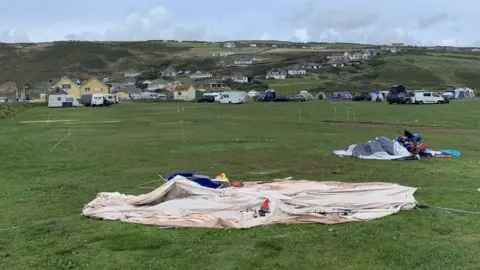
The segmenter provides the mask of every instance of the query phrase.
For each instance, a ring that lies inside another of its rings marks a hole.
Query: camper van
[[[158,94],[150,92],[144,92],[140,94],[140,99],[143,100],[159,100],[160,98]]]
[[[222,93],[219,98],[218,101],[219,104],[241,104],[245,103],[246,99],[246,93],[242,91],[228,91]]]
[[[104,97],[105,99],[113,104],[118,104],[118,96],[115,94],[105,94]]]
[[[89,95],[84,95],[81,100],[83,105],[87,107],[104,106],[108,106],[114,103],[111,102],[106,99],[104,94],[91,94]]]
[[[448,103],[449,101],[450,100],[446,99],[435,92],[421,91],[414,91],[414,94],[412,99],[412,103],[419,104],[439,104]]]
[[[57,94],[59,95],[49,95],[48,100],[48,107],[51,108],[63,108],[76,107],[80,107],[81,105],[76,98],[71,95],[61,94]]]

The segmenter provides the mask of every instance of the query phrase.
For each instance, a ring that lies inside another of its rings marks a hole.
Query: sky
[[[347,0],[326,1],[322,0],[254,0],[232,1],[210,0],[206,1],[182,0],[84,0],[80,1],[64,0],[0,0],[0,42],[45,42],[63,40],[118,41],[161,40],[165,39],[218,41],[235,40],[281,40],[303,42],[349,42],[375,44],[386,44],[400,42],[413,45],[472,46],[480,46],[480,35],[477,30],[476,10],[480,9],[480,2],[471,0],[462,0],[460,6],[456,1],[446,0],[407,0],[399,1],[365,0],[361,1]]]

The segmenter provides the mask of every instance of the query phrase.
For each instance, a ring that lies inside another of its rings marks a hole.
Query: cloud
[[[418,23],[419,28],[423,30],[430,28],[430,27],[448,20],[451,19],[447,13],[441,13],[428,17],[420,19]]]
[[[2,42],[11,43],[26,43],[30,42],[30,37],[29,39],[28,33],[21,31],[16,30],[18,29],[13,28],[0,34],[0,39]]]
[[[353,30],[368,27],[372,25],[377,21],[378,17],[376,14],[370,12],[360,11],[333,11],[320,15],[317,19],[317,23],[323,27],[328,29],[343,30]]]
[[[269,33],[264,33],[260,39],[261,40],[271,40],[271,37]]]
[[[303,28],[299,29],[295,29],[294,31],[294,35],[293,40],[297,42],[301,42],[306,43],[310,41],[311,40],[311,36],[309,34],[307,29],[306,28]]]
[[[167,29],[171,27],[173,22],[172,17],[169,11],[163,7],[157,6],[149,11],[148,14],[142,14],[138,12],[131,12],[124,20],[109,28],[103,33],[97,33],[86,31],[79,33],[71,33],[66,36],[65,39],[85,40],[114,40],[118,41],[137,40],[162,39]],[[178,30],[178,34],[185,38],[182,34],[186,31],[186,27],[179,26]]]

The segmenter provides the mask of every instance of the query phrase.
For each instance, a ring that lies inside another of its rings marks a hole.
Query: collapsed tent
[[[418,134],[413,134],[406,130],[405,130],[403,135],[398,137],[394,140],[384,137],[378,137],[373,140],[359,144],[352,144],[345,150],[337,150],[333,151],[334,154],[340,156],[346,156],[355,157],[363,159],[392,160],[417,160],[423,158],[437,158],[458,157],[462,156],[460,152],[456,150],[447,150],[435,151],[427,147],[427,145],[422,142],[422,136]]]
[[[353,96],[352,95],[350,92],[346,91],[344,92],[335,92],[330,95],[328,99],[331,101],[352,101]]]
[[[107,192],[99,193],[96,199],[86,205],[83,210],[83,216],[99,219],[110,220],[119,220],[124,222],[160,226],[218,228],[248,228],[263,225],[279,223],[315,223],[332,224],[376,219],[396,213],[402,210],[409,210],[415,207],[416,201],[413,195],[417,189],[396,184],[375,182],[365,183],[321,182],[301,180],[297,181],[285,179],[266,182],[245,182],[243,187],[229,187],[221,189],[215,189],[204,187],[179,175],[150,193],[137,196],[121,194],[117,192]]]
[[[346,156],[355,157],[363,159],[391,160],[401,159],[405,159],[413,155],[409,151],[398,142],[384,137],[378,137],[373,140],[364,143],[358,144],[353,144],[349,146],[346,150],[337,150],[333,151],[334,154],[340,156]]]

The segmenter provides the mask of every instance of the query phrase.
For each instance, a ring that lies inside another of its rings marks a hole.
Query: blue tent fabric
[[[456,150],[442,150],[440,151],[442,155],[449,155],[453,157],[461,157],[461,152]]]
[[[200,185],[209,188],[216,189],[222,186],[222,184],[214,181],[212,180],[207,176],[194,174],[195,173],[185,172],[177,172],[169,175],[168,180],[167,178],[168,181],[172,180],[175,176],[182,176],[186,178],[191,181],[195,182]]]

